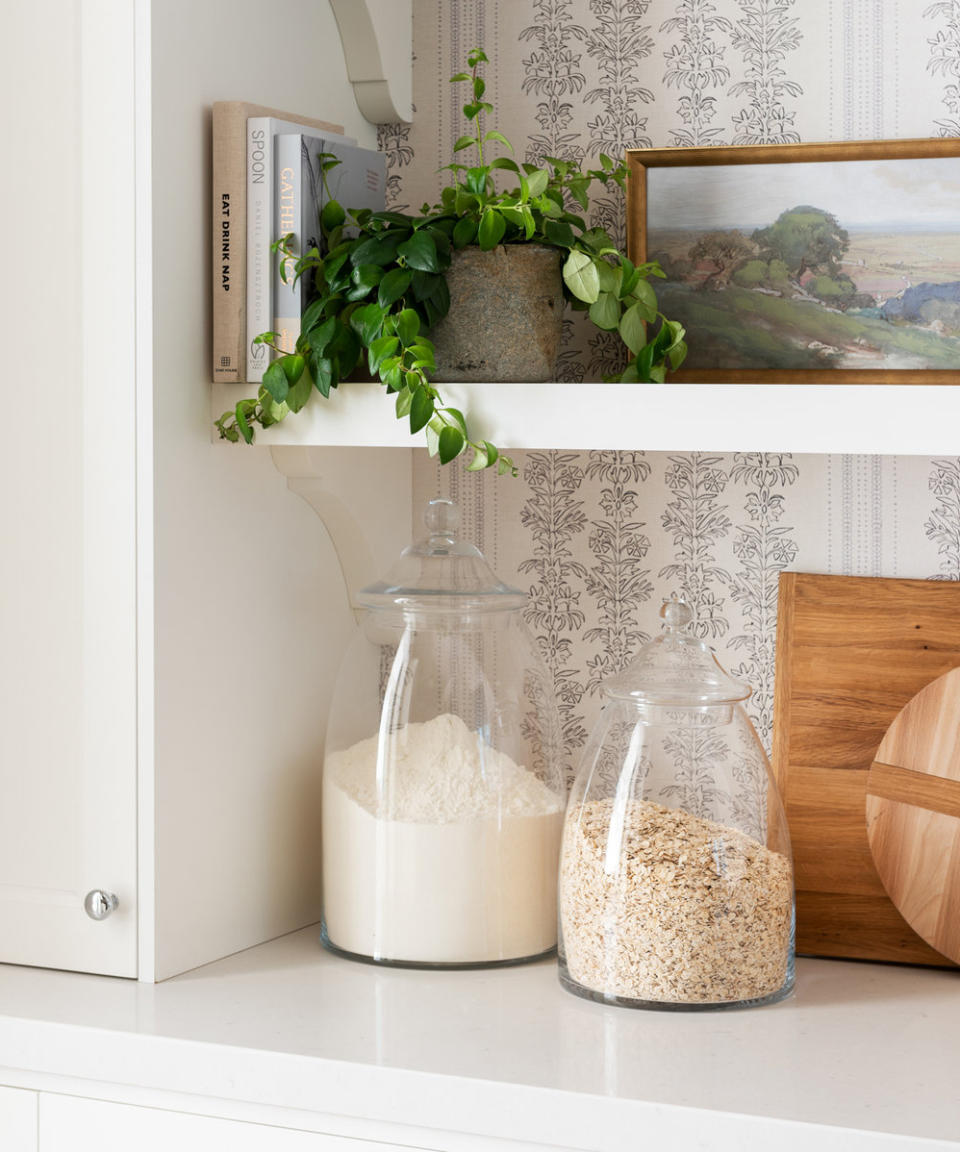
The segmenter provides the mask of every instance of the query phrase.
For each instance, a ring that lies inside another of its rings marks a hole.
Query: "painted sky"
[[[648,197],[648,229],[744,227],[759,227],[772,223],[779,213],[795,206],[809,204],[835,214],[843,227],[858,228],[937,226],[960,229],[960,158],[796,163],[677,168],[652,168],[647,171]]]

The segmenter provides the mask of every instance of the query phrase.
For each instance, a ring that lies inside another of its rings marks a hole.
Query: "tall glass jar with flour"
[[[323,941],[330,950],[353,958],[406,966],[470,967],[515,963],[543,956],[556,946],[556,886],[565,794],[560,765],[560,725],[549,675],[523,619],[525,594],[500,582],[476,547],[458,538],[458,508],[448,500],[433,500],[425,510],[426,537],[406,550],[384,579],[359,593],[365,616],[340,669],[329,718],[323,776]]]

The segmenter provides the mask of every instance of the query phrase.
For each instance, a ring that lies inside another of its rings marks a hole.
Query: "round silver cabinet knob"
[[[84,910],[91,919],[99,921],[105,919],[118,907],[119,901],[117,895],[98,889],[89,891],[84,899]]]

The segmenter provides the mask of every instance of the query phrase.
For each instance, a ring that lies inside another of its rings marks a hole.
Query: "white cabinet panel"
[[[210,1152],[214,1149],[228,1149],[232,1152],[399,1152],[400,1146],[276,1127],[42,1093],[40,1101],[40,1152],[172,1152]]]
[[[38,1145],[37,1122],[38,1098],[35,1092],[0,1087],[0,1147],[5,1152],[37,1152]]]
[[[132,109],[116,99],[117,88],[128,87],[132,58],[132,20],[111,0],[51,0],[41,5],[6,5],[0,57],[0,98],[5,107],[18,108],[30,92],[30,114],[11,116],[6,144],[21,173],[47,173],[44,179],[17,179],[0,182],[0,310],[20,349],[3,358],[0,387],[29,421],[0,453],[0,485],[4,494],[0,573],[0,961],[136,975],[136,694],[134,401],[129,247],[125,241],[132,218],[132,165],[124,164],[124,144],[132,142]],[[121,909],[98,924],[83,914],[83,894],[97,887],[117,893]],[[25,365],[39,350],[57,348],[57,366],[31,379]]]

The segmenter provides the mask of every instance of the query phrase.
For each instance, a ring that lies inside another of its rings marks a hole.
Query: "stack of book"
[[[340,126],[243,102],[216,102],[213,107],[213,235],[212,252],[213,350],[212,379],[218,382],[261,382],[271,354],[265,345],[253,343],[254,337],[268,329],[279,333],[278,345],[292,350],[300,333],[300,316],[310,300],[311,282],[280,276],[280,257],[270,250],[274,240],[292,233],[291,251],[297,256],[315,246],[322,250],[319,217],[326,197],[337,199],[346,209],[385,208],[385,158],[381,153],[357,147],[355,142],[344,137]],[[341,162],[323,177],[319,166],[323,154],[331,154]]]

